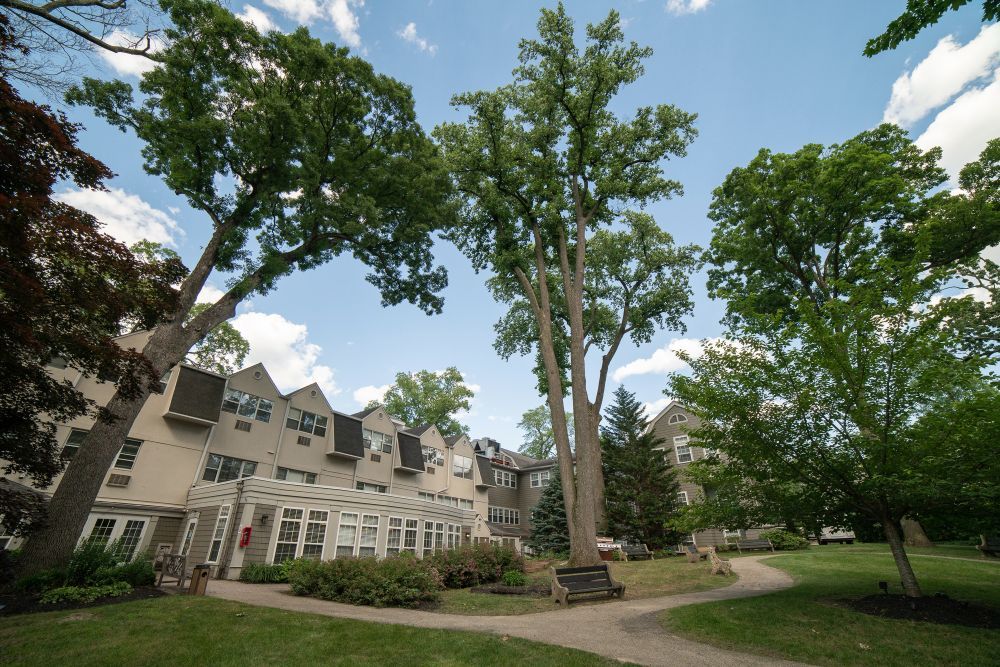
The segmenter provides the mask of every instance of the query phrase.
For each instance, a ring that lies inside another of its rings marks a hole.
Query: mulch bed
[[[21,594],[6,594],[0,595],[0,616],[28,613],[36,613],[93,607],[158,597],[168,594],[161,590],[151,586],[135,588],[130,594],[117,597],[105,597],[87,603],[71,602],[62,602],[51,604],[41,604],[36,596]]]
[[[1000,609],[993,608],[953,599],[944,594],[940,594],[919,598],[911,598],[897,594],[879,594],[851,600],[841,600],[840,604],[856,611],[879,617],[919,621],[940,624],[948,624],[987,629],[1000,629]]]
[[[550,586],[546,584],[533,584],[525,586],[508,586],[501,584],[490,584],[492,585],[480,586],[471,588],[469,592],[476,593],[484,593],[510,595],[529,595],[539,597],[548,597],[551,592]]]

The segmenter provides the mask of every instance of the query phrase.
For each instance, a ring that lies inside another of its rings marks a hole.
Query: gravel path
[[[658,615],[664,610],[689,604],[761,595],[792,586],[790,575],[761,563],[762,556],[731,559],[739,580],[731,586],[701,592],[654,598],[631,600],[625,600],[531,614],[507,616],[468,616],[399,609],[381,609],[349,605],[292,595],[285,584],[262,585],[244,584],[235,581],[213,580],[208,587],[208,595],[249,604],[358,620],[440,629],[474,631],[513,636],[592,652],[615,659],[646,665],[673,665],[682,664],[730,666],[755,665],[791,665],[795,663],[730,651],[691,641],[668,633],[657,622]]]

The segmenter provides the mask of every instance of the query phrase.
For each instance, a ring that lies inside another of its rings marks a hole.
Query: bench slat
[[[560,576],[568,574],[576,574],[590,572],[607,572],[607,565],[599,565],[597,566],[585,566],[577,567],[555,568],[556,576]]]
[[[557,578],[561,581],[576,581],[593,580],[608,579],[609,577],[608,573],[601,571],[603,572],[591,573],[583,573],[571,575],[557,575]]]

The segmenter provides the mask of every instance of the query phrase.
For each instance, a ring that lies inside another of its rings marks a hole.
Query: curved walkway
[[[440,629],[473,631],[513,636],[592,652],[614,659],[646,665],[665,665],[688,664],[729,666],[740,665],[791,665],[795,663],[730,651],[695,642],[670,634],[659,625],[657,617],[663,610],[691,604],[761,595],[789,587],[794,583],[788,574],[759,562],[763,556],[732,559],[733,567],[740,579],[731,586],[701,592],[654,598],[618,601],[522,615],[500,616],[467,616],[401,609],[362,607],[291,595],[285,584],[259,585],[220,580],[212,580],[207,588],[210,596],[256,605],[358,620]]]

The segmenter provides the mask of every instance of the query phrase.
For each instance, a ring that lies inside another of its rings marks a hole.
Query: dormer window
[[[227,388],[221,410],[245,417],[252,418],[265,423],[269,422],[273,408],[273,402],[252,394],[234,389]]]
[[[686,416],[678,413],[679,414],[674,414],[670,416],[668,420],[668,424],[674,424],[687,422],[688,420]]]
[[[363,436],[364,446],[369,449],[376,452],[391,453],[393,446],[393,436],[389,434],[384,433],[367,429],[363,429]]]
[[[290,408],[286,422],[287,428],[300,431],[321,437],[325,437],[329,418],[299,409]]]

